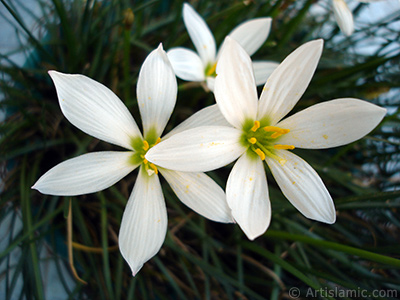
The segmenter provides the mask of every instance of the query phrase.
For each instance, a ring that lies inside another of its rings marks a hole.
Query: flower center
[[[156,138],[152,135],[148,135],[146,139],[136,138],[132,140],[132,145],[135,151],[131,157],[131,163],[135,165],[139,164],[143,164],[144,167],[148,175],[151,176],[154,174],[158,174],[158,170],[156,166],[152,163],[149,162],[145,157],[146,154],[149,149],[157,144],[161,141],[160,137]]]
[[[206,70],[205,68],[205,73],[206,77],[216,77],[216,69],[217,63],[213,64],[211,64],[207,65]]]
[[[286,160],[282,158],[275,154],[276,150],[293,150],[295,147],[292,145],[285,145],[277,143],[277,139],[281,136],[288,133],[291,130],[273,126],[261,126],[260,122],[256,120],[251,128],[247,130],[244,130],[242,137],[242,141],[248,146],[250,151],[256,154],[264,161],[267,156],[276,159],[283,165],[286,163]]]

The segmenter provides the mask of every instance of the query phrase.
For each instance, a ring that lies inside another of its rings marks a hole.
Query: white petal
[[[98,152],[85,154],[65,161],[55,166],[38,179],[32,188],[37,190],[44,194],[54,195],[71,196],[86,194],[100,191],[109,187],[124,177],[139,165],[132,165],[129,160],[134,152],[123,152],[105,151],[103,152]]]
[[[177,86],[175,74],[165,52],[161,44],[158,48],[150,53],[142,65],[139,75],[137,86],[137,92],[138,102],[143,124],[145,139],[151,129],[156,129],[157,137],[160,137],[171,115],[176,102],[177,92]]]
[[[193,51],[188,49],[180,48],[173,48],[168,51],[167,54],[176,75],[178,77],[183,80],[190,81],[200,82],[205,80],[205,67],[199,56]]]
[[[211,76],[207,77],[206,78],[206,84],[208,88],[210,91],[214,91],[215,87],[215,77],[209,77]]]
[[[194,114],[176,127],[166,135],[162,138],[164,140],[180,132],[193,128],[203,126],[226,126],[231,127],[231,125],[227,122],[225,118],[221,113],[217,104],[214,104],[202,109]]]
[[[156,165],[168,169],[186,172],[205,172],[213,170],[229,164],[241,155],[247,149],[241,144],[240,139],[242,132],[232,127],[218,126],[201,126],[184,131],[174,135],[151,148],[147,153],[145,158]]]
[[[266,61],[253,61],[253,67],[256,84],[257,86],[265,84],[268,78],[279,65],[279,63]]]
[[[121,146],[128,149],[132,149],[131,142],[132,138],[142,136],[134,120],[126,107],[118,97],[109,89],[100,83],[83,75],[77,75],[65,74],[54,71],[48,71],[55,85],[61,109],[65,117],[74,125],[86,133],[101,140]]]
[[[255,121],[257,113],[257,105],[258,99],[252,63],[250,57],[238,43],[229,37],[227,37],[224,43],[225,45],[217,65],[215,83],[215,97],[221,111],[229,123],[237,128],[241,129],[245,122],[249,120]]]
[[[251,241],[265,232],[270,224],[271,216],[271,207],[268,192],[267,180],[262,159],[251,157],[246,153],[237,160],[228,178],[226,190],[228,203],[232,210],[233,217]]]
[[[183,8],[183,16],[185,25],[189,35],[199,55],[203,62],[203,65],[206,66],[209,64],[214,64],[216,56],[216,45],[214,37],[209,28],[203,19],[188,3],[184,3]]]
[[[245,50],[248,54],[250,56],[256,52],[262,45],[266,40],[269,34],[271,26],[272,18],[257,18],[245,22],[237,26],[229,35],[232,38],[238,42]]]
[[[178,172],[160,168],[160,171],[180,200],[190,208],[199,214],[211,220],[219,222],[228,223],[234,222],[233,221],[230,208],[228,207],[225,194],[221,187],[212,179],[204,173],[196,173]]]
[[[299,47],[286,58],[275,70],[268,79],[263,89],[259,102],[258,119],[265,119],[269,121],[270,125],[274,125],[290,111],[298,101],[306,89],[313,76],[323,49],[323,40],[320,39],[309,42]]]
[[[167,213],[164,199],[159,179],[157,175],[148,176],[141,166],[135,185],[124,212],[119,233],[119,247],[122,255],[129,265],[134,277],[142,267],[144,263],[158,253],[164,241],[167,229]]]
[[[346,36],[350,36],[353,33],[354,29],[354,24],[352,12],[350,10],[344,0],[333,0],[333,7],[334,15],[338,25],[341,30]]]
[[[330,195],[321,179],[314,169],[306,162],[296,155],[286,150],[277,150],[276,155],[287,161],[282,165],[278,160],[267,156],[266,161],[277,183],[286,197],[302,214],[308,218],[319,221],[331,224],[335,222],[336,218],[334,203]]]
[[[329,101],[317,104],[297,113],[282,121],[276,126],[291,130],[277,141],[281,144],[292,145],[300,148],[319,149],[335,147],[347,144],[360,139],[374,129],[380,122],[386,114],[386,109],[380,107],[362,100],[349,98],[343,98]]]

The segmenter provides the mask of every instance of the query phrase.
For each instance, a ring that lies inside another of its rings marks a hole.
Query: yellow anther
[[[147,164],[148,162],[148,160],[144,158],[143,161],[144,164]]]
[[[257,139],[253,137],[247,140],[252,144],[255,144],[257,141]]]
[[[258,154],[260,156],[261,160],[265,160],[266,156],[265,154],[261,149],[257,148],[255,151],[257,155]]]
[[[280,135],[285,134],[291,131],[288,129],[284,129],[274,126],[267,126],[263,128],[266,132],[270,132],[279,133]]]
[[[260,127],[260,122],[256,120],[254,123],[254,125],[251,129],[251,131],[256,132]]]
[[[273,138],[276,138],[282,135],[281,133],[275,132],[269,137]]]
[[[217,64],[216,63],[208,69],[206,73],[207,76],[211,76],[215,73]]]
[[[154,145],[157,145],[160,141],[161,143],[161,138],[159,137],[158,137]]]
[[[273,149],[286,150],[291,150],[295,149],[295,146],[291,145],[284,145],[279,144],[272,146],[275,148]]]
[[[156,174],[158,174],[158,170],[156,166],[152,163],[150,163],[149,166],[152,170],[153,169]]]
[[[149,145],[147,141],[145,139],[143,142],[143,148],[146,152],[149,148]]]

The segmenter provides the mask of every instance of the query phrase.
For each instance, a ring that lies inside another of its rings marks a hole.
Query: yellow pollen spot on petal
[[[158,170],[156,166],[152,163],[149,164],[150,168],[154,170],[155,174],[158,174]]]
[[[284,145],[279,144],[272,146],[275,148],[273,149],[286,150],[291,150],[295,149],[295,146],[291,145]]]
[[[323,136],[324,139],[328,139],[328,137],[325,133]]]
[[[149,148],[149,145],[147,141],[145,139],[143,142],[143,148],[146,152]]]
[[[284,166],[284,164],[288,161],[285,159],[280,158],[279,160],[278,160],[281,165]]]
[[[255,153],[259,155],[261,159],[261,160],[265,160],[266,156],[265,154],[261,149],[257,148],[255,151]]]
[[[207,76],[211,76],[215,73],[217,64],[215,63],[212,67],[207,70],[206,74]]]
[[[256,120],[254,123],[254,125],[251,129],[251,131],[256,132],[260,127],[260,122]]]
[[[257,141],[257,139],[253,137],[247,140],[252,144],[255,144]]]

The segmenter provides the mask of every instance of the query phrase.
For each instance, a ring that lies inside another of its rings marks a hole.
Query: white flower
[[[350,36],[354,31],[354,23],[353,16],[351,11],[344,0],[332,0],[333,2],[333,10],[336,21],[340,29],[346,36]],[[357,0],[360,2],[368,3],[372,2],[381,1],[383,0]]]
[[[220,50],[217,54],[215,39],[208,26],[199,14],[188,4],[184,2],[183,9],[183,15],[184,23],[191,39],[198,53],[191,50],[179,47],[171,49],[167,53],[176,75],[180,78],[187,81],[206,82],[208,89],[214,91],[214,84],[215,70]],[[265,41],[269,35],[272,18],[256,18],[243,23],[236,27],[229,35],[231,37],[241,44],[250,56],[257,51]],[[276,62],[259,61],[253,63],[256,79],[258,85],[264,84],[267,78],[278,65]]]
[[[182,202],[198,213],[212,220],[220,222],[232,222],[232,215],[227,205],[224,191],[209,177],[202,172],[186,173],[160,168],[146,160],[144,156],[149,149],[160,141],[160,137],[175,106],[177,91],[176,79],[166,54],[161,46],[149,54],[142,66],[137,83],[137,95],[144,131],[143,136],[128,110],[123,103],[113,92],[103,85],[83,75],[69,75],[51,71],[49,73],[55,84],[62,112],[71,123],[88,134],[107,142],[124,147],[127,151],[109,151],[89,153],[68,160],[54,167],[41,177],[32,187],[45,194],[71,196],[95,192],[108,188],[136,168],[140,167],[137,179],[123,215],[119,237],[120,251],[129,264],[134,275],[139,271],[143,264],[157,253],[163,244],[167,228],[167,211],[157,171],[161,173]],[[218,124],[226,124],[223,120],[213,117],[218,109],[216,105],[200,112],[180,125],[176,132],[214,121]]]
[[[250,58],[238,43],[228,37],[222,55],[218,62],[214,96],[222,114],[232,126],[209,126],[199,127],[182,132],[157,145],[145,155],[148,160],[161,166],[182,171],[206,171],[222,167],[238,158],[229,176],[226,188],[227,200],[235,220],[250,239],[254,239],[265,232],[270,223],[271,213],[267,182],[263,161],[266,162],[283,193],[292,204],[306,217],[328,223],[334,223],[336,218],[334,205],[330,195],[316,171],[302,159],[290,151],[296,147],[302,148],[319,149],[341,146],[359,139],[371,131],[384,117],[386,110],[377,106],[361,100],[349,98],[332,100],[312,106],[283,120],[281,119],[290,112],[306,89],[316,69],[323,47],[323,40],[317,40],[304,44],[288,56],[272,74],[265,85],[259,101]]]

